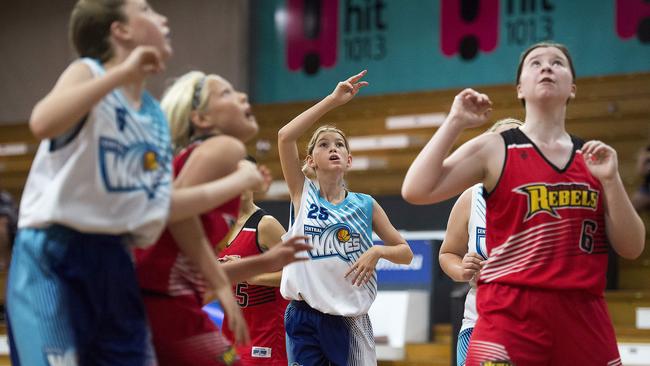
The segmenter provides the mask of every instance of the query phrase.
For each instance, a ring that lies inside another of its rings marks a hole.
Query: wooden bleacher
[[[635,181],[634,165],[637,150],[650,140],[650,73],[608,77],[578,79],[577,98],[571,102],[568,109],[567,130],[585,139],[600,139],[614,146],[618,151],[621,173],[627,186],[631,189]],[[387,130],[385,123],[386,118],[391,116],[443,112],[448,111],[454,96],[459,90],[441,91],[412,93],[378,96],[358,97],[348,104],[328,114],[322,119],[322,123],[335,124],[344,130],[350,137],[372,135],[407,134],[424,143],[429,140],[435,128],[422,128],[403,130]],[[352,156],[381,157],[387,161],[387,167],[367,172],[350,172],[346,180],[351,189],[374,194],[398,194],[405,171],[421,148],[418,144],[399,150],[354,151]],[[314,102],[293,103],[253,106],[260,125],[259,138],[271,141],[271,151],[257,159],[270,167],[276,180],[282,177],[277,157],[276,141],[278,129]],[[494,103],[493,120],[508,117],[523,118],[523,109],[515,96],[514,86],[507,85],[481,88],[479,90],[488,94]],[[477,128],[463,133],[457,142],[457,146],[483,132],[484,128]],[[298,142],[301,147],[306,146],[310,133]],[[372,180],[365,179],[369,173],[373,176]],[[249,147],[253,152],[255,147],[252,142]]]
[[[638,74],[584,78],[578,80],[577,98],[570,103],[568,110],[567,130],[585,139],[600,139],[617,149],[621,175],[629,193],[641,182],[635,171],[636,155],[639,149],[650,142],[650,72]],[[398,150],[353,151],[353,157],[374,157],[386,160],[386,166],[380,169],[350,172],[346,179],[350,189],[377,195],[398,195],[405,172],[425,142],[432,136],[436,128],[423,128],[399,130],[388,130],[385,123],[387,117],[448,111],[454,96],[459,90],[436,91],[375,96],[358,96],[355,100],[325,116],[321,123],[336,124],[351,137],[374,135],[407,134],[420,143]],[[629,342],[636,341],[650,344],[650,331],[635,329],[634,324],[634,308],[639,307],[650,307],[650,250],[646,249],[642,257],[634,261],[620,260],[620,291],[607,292],[606,296],[619,339]],[[30,151],[23,155],[0,156],[0,187],[9,190],[16,199],[20,197],[37,143],[25,123],[0,124],[0,145],[10,143],[26,143]],[[277,130],[314,103],[314,101],[253,106],[260,125],[259,139],[270,141],[271,150],[257,156],[259,162],[269,167],[275,180],[283,179],[277,156]],[[406,362],[381,362],[380,365],[412,365],[429,366],[449,364],[449,344],[444,341],[445,327],[441,326],[434,332],[444,335],[432,344],[408,346]],[[489,95],[494,104],[492,120],[508,117],[523,118],[524,109],[515,97],[514,85],[485,86],[477,89]],[[464,132],[456,143],[458,145],[482,133],[487,126]],[[311,134],[307,135],[298,142],[303,150]],[[650,215],[644,215],[646,227],[650,227]],[[255,140],[248,145],[250,152],[255,152]],[[0,357],[0,366],[6,364]]]

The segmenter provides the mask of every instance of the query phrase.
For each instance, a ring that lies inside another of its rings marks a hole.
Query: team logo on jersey
[[[351,232],[350,226],[340,223],[323,228],[307,225],[304,226],[304,232],[311,237],[311,242],[312,248],[309,252],[311,258],[316,259],[337,256],[346,261],[351,261],[350,255],[361,251],[361,241],[360,234]]]
[[[168,176],[165,171],[163,160],[156,146],[143,142],[135,143],[128,146],[114,139],[103,137],[100,140],[99,152],[100,160],[100,170],[105,186],[109,192],[120,192],[144,190],[149,198],[153,198],[159,186],[166,183],[165,181]]]
[[[525,221],[540,213],[544,212],[556,218],[562,218],[555,210],[573,208],[587,209],[596,210],[599,196],[599,192],[590,188],[587,184],[573,183],[545,184],[539,183],[517,187],[513,191],[527,196],[528,206],[528,211]]]

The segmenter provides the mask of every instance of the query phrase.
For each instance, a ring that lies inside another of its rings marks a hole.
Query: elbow
[[[632,251],[630,250],[622,251],[618,253],[620,257],[621,257],[627,260],[635,260],[640,257],[643,251],[643,247],[639,250]]]
[[[38,106],[33,112],[30,118],[29,122],[29,126],[30,130],[35,137],[39,140],[50,138],[52,134],[47,127],[49,124],[45,117],[38,113]]]
[[[286,125],[279,130],[277,134],[278,136],[278,144],[285,143],[291,140],[290,133],[286,128]]]
[[[406,264],[410,264],[412,261],[414,257],[414,255],[411,249],[409,248],[406,258]]]
[[[409,265],[412,261],[414,257],[414,255],[411,249],[407,243],[403,243],[405,249],[404,251],[403,262],[399,264],[402,264]]]
[[[625,250],[618,251],[619,256],[627,260],[634,260],[640,257],[643,252],[645,247],[645,243],[642,241],[640,241],[640,244],[626,248],[625,249]]]
[[[410,189],[408,188],[406,184],[403,184],[401,188],[401,195],[403,199],[407,202],[411,204],[418,204],[419,202],[417,195]]]
[[[646,238],[645,230],[640,231],[637,237],[629,240],[624,240],[616,242],[610,241],[617,254],[621,257],[628,260],[634,260],[640,257],[643,252],[645,248],[645,236]]]
[[[430,203],[421,192],[418,192],[410,187],[407,187],[405,183],[402,187],[401,192],[402,198],[407,202],[414,205],[422,205]]]

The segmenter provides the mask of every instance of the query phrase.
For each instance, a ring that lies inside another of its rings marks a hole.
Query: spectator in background
[[[650,209],[650,143],[639,151],[637,162],[637,172],[642,178],[642,182],[637,191],[633,194],[632,199],[633,205],[637,211],[641,211]]]
[[[17,228],[17,216],[18,210],[11,195],[5,191],[0,191],[0,272],[6,271],[10,262],[11,251]]]
[[[5,300],[6,276],[11,258],[11,250],[17,229],[17,215],[18,211],[14,202],[10,194],[6,191],[0,190],[0,273],[4,274],[0,278],[0,322],[5,322]]]

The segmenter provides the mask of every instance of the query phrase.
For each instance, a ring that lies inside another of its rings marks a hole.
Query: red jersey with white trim
[[[251,340],[249,345],[236,347],[242,365],[287,365],[286,343],[285,338],[284,314],[289,301],[282,298],[279,287],[273,287],[253,285],[244,282],[237,284],[234,288],[235,295],[249,329]],[[251,215],[235,239],[218,255],[222,257],[228,255],[236,255],[242,257],[246,257],[260,254],[262,251],[259,245],[257,235],[258,224],[266,212],[260,209]],[[223,320],[222,333],[233,343],[234,337],[228,326],[227,318]]]
[[[205,290],[205,284],[203,278],[193,267],[183,254],[167,228],[155,244],[147,249],[136,249],[135,254],[137,275],[140,286],[145,291],[161,293],[173,296],[203,294]],[[240,195],[207,213],[200,215],[201,222],[206,236],[213,248],[217,248],[236,222],[239,213]],[[193,150],[200,145],[201,141],[197,141],[184,148],[173,160],[174,176],[179,174]]]
[[[605,228],[602,187],[599,181],[589,172],[581,152],[583,141],[572,136],[573,148],[571,158],[563,169],[555,167],[519,128],[501,132],[506,148],[506,155],[501,176],[495,188],[486,198],[487,210],[487,247],[489,258],[480,275],[480,283],[496,283],[559,290],[582,289],[600,296],[605,291],[608,245]]]

